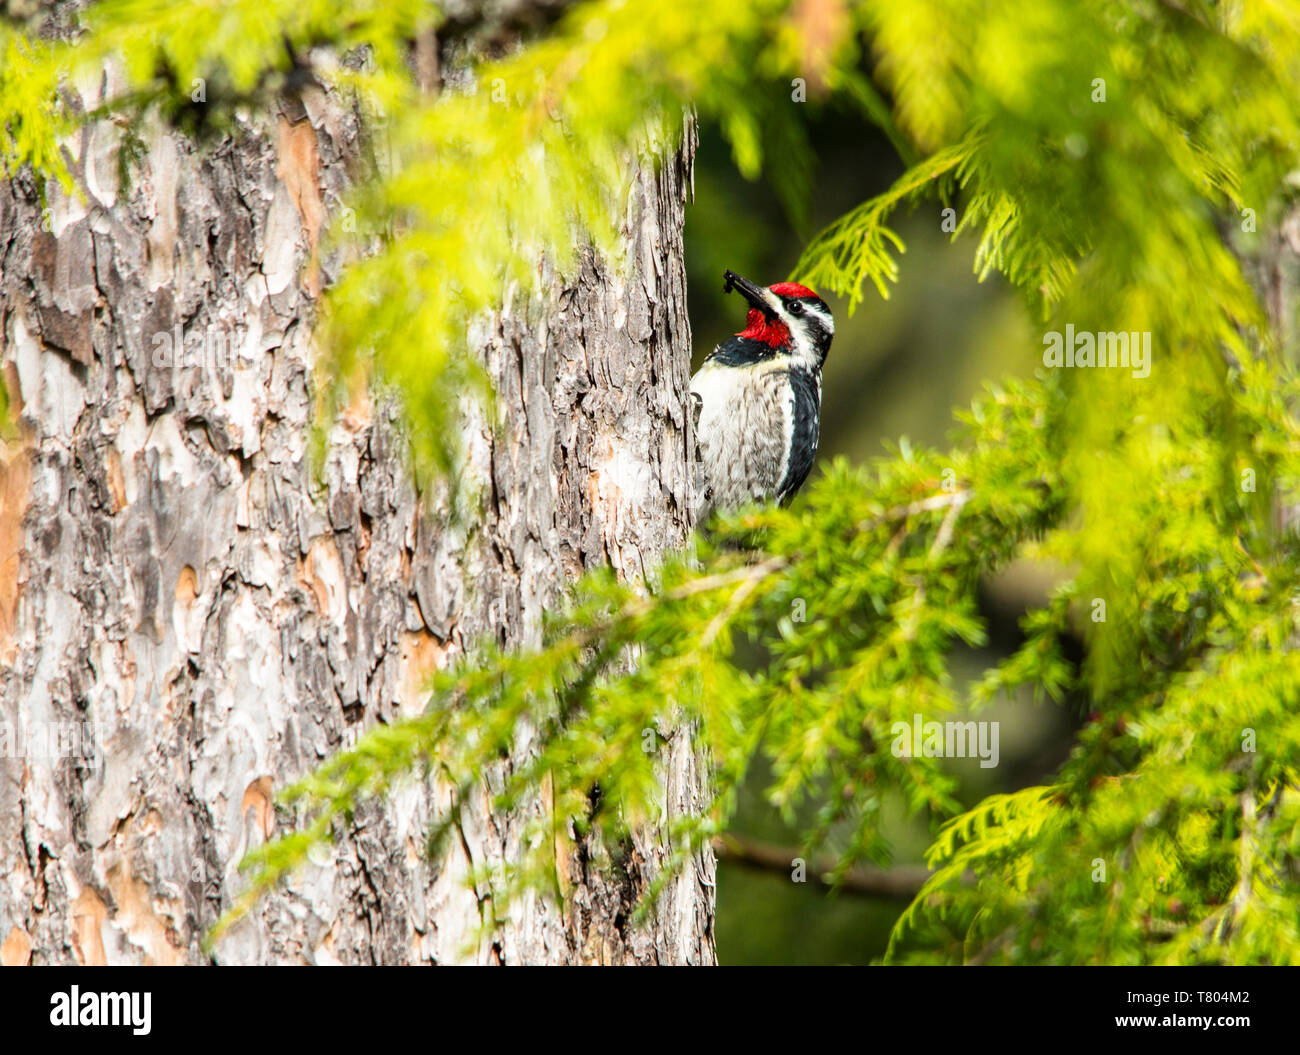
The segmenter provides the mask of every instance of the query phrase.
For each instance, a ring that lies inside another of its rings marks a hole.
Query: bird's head
[[[780,283],[764,288],[727,269],[725,276],[724,292],[738,291],[750,304],[745,328],[738,336],[762,342],[775,349],[777,353],[787,355],[814,369],[820,369],[826,358],[834,333],[834,322],[828,306],[815,292],[797,283]]]

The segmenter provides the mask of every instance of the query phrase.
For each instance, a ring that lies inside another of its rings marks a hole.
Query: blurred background
[[[954,428],[953,409],[967,405],[987,381],[1031,375],[1038,362],[1042,327],[1033,327],[1020,301],[996,276],[980,283],[973,271],[975,240],[965,236],[954,244],[941,228],[941,204],[927,201],[911,214],[896,214],[893,225],[906,243],[898,282],[884,301],[872,287],[852,318],[845,301],[824,294],[836,317],[836,335],[825,369],[819,461],[841,454],[860,463],[885,454],[884,444],[907,436],[913,443],[945,448]],[[806,115],[817,162],[804,221],[793,220],[771,184],[741,179],[718,129],[702,126],[695,175],[695,199],[687,212],[686,255],[696,367],[722,338],[743,328],[746,307],[736,295],[723,295],[723,272],[727,267],[765,286],[789,278],[803,246],[817,230],[853,206],[887,189],[905,168],[887,138],[859,115],[809,106]],[[866,964],[880,956],[904,903],[842,892],[830,896],[814,882],[794,883],[788,868],[764,869],[723,860],[719,869],[717,940],[720,961],[727,964]],[[1064,761],[1081,715],[1075,701],[1036,704],[1027,698],[1008,700],[980,716],[1000,723],[1000,765],[981,770],[977,759],[950,760],[967,807],[986,796],[1038,783]],[[982,601],[990,644],[952,657],[957,687],[1013,651],[1019,641],[1018,618],[1031,603],[1041,603],[1052,581],[1050,569],[1019,565],[985,584]],[[768,848],[789,848],[784,861],[796,855],[797,836],[761,798],[767,774],[756,773],[743,799],[735,833]],[[908,818],[898,802],[883,805],[897,866],[920,865],[933,833],[929,817]]]

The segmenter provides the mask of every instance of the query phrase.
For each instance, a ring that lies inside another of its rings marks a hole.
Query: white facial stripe
[[[803,318],[815,317],[828,334],[834,335],[834,321],[828,309],[807,300],[802,300],[803,310]],[[799,325],[800,316],[792,315],[787,306],[780,297],[765,289],[763,294],[779,317],[789,325]]]
[[[834,324],[833,319],[828,310],[824,310],[819,307],[809,306],[807,309],[809,313],[815,315],[829,334],[834,334]]]
[[[815,319],[826,332],[833,336],[834,332],[834,323],[829,311],[807,301],[802,301],[804,310],[802,316],[792,316],[788,310],[783,310],[781,317],[790,325],[802,328],[805,322]]]

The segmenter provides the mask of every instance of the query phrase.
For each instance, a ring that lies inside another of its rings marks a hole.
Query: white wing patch
[[[783,397],[779,402],[782,418],[783,427],[782,432],[782,445],[783,449],[780,469],[775,478],[777,488],[784,481],[789,470],[791,455],[791,446],[788,438],[793,436],[794,429],[795,401],[794,387],[788,383],[784,386]]]

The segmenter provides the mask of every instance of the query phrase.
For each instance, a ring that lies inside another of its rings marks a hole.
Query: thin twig
[[[970,490],[954,493],[952,502],[929,552],[929,560],[934,561],[949,544],[953,536],[957,519],[962,509],[972,496]]]
[[[900,866],[884,870],[857,868],[849,870],[837,884],[829,878],[834,866],[824,860],[808,867],[807,874],[812,885],[823,890],[837,889],[861,896],[911,902],[931,874],[923,866]],[[757,870],[790,875],[794,860],[802,855],[797,849],[759,842],[732,834],[713,837],[713,848],[719,859]]]
[[[950,506],[956,503],[963,505],[973,497],[973,492],[970,488],[953,492],[946,492],[907,504],[893,507],[881,515],[865,522],[863,526],[904,519],[925,512],[930,512]]]
[[[754,566],[753,573],[742,581],[725,608],[714,617],[702,638],[699,646],[701,650],[706,649],[712,644],[718,634],[742,606],[766,575],[771,573],[762,564]]]

